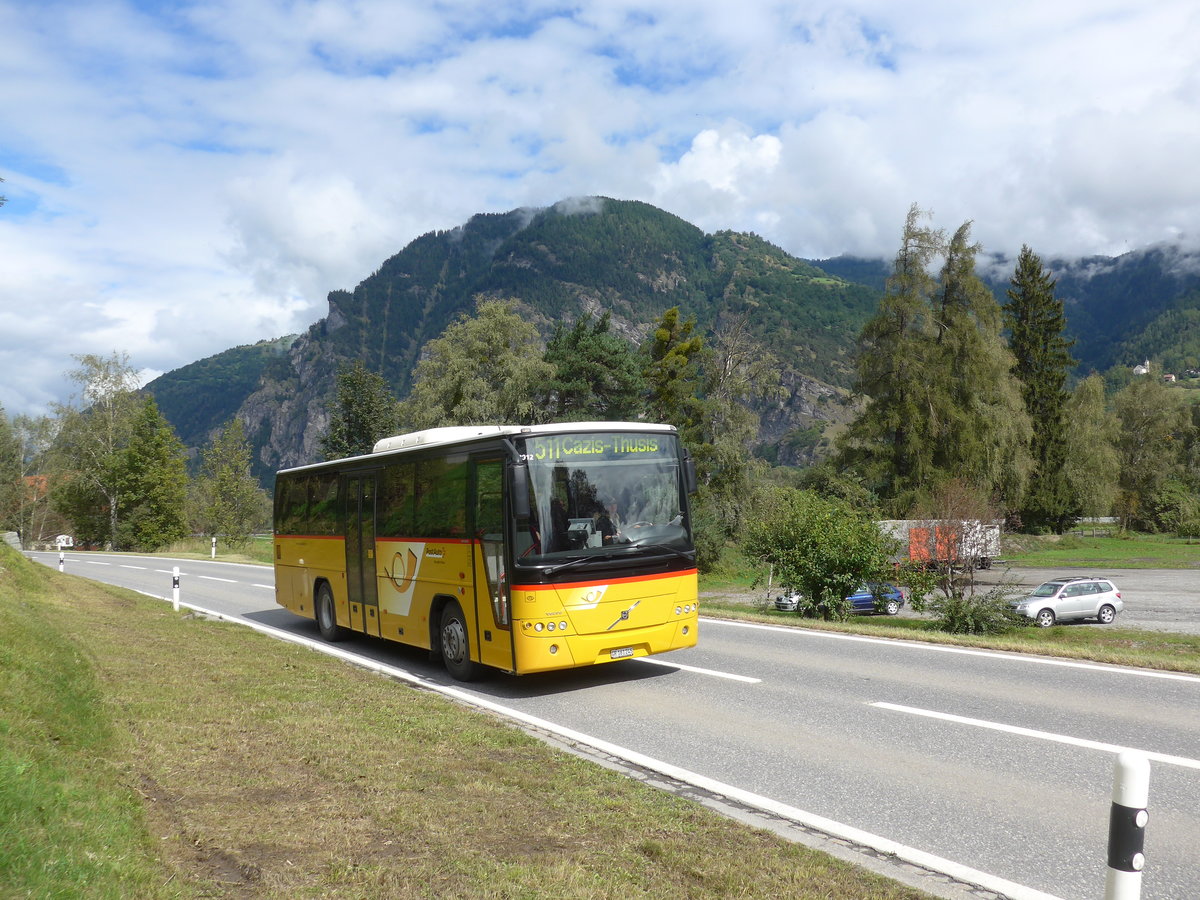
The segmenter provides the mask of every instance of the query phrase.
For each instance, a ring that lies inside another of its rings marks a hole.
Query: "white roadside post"
[[[1114,779],[1108,843],[1108,865],[1104,900],[1139,900],[1141,893],[1142,870],[1145,864],[1144,850],[1145,830],[1148,819],[1147,811],[1150,764],[1146,755],[1126,749],[1118,755],[1114,770]]]
[[[211,558],[215,560],[216,554],[217,539],[214,535],[211,540]]]
[[[58,555],[58,568],[60,573],[64,572],[65,566],[65,553],[61,548]]]
[[[180,571],[178,566],[174,566],[172,572],[173,606],[174,611],[178,611],[179,607],[180,589]]]

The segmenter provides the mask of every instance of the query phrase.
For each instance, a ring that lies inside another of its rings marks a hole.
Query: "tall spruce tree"
[[[1021,384],[1021,394],[1032,428],[1030,446],[1033,466],[1028,485],[1020,505],[1020,516],[1024,527],[1036,530],[1049,529],[1060,534],[1079,515],[1081,507],[1066,472],[1067,454],[1065,411],[1069,396],[1065,386],[1068,372],[1076,363],[1069,351],[1075,342],[1064,336],[1066,321],[1062,302],[1055,297],[1056,282],[1043,267],[1041,259],[1026,245],[1022,247],[1007,295],[1008,301],[1004,308],[1004,321],[1010,333],[1010,349],[1015,359],[1014,371]]]
[[[158,409],[152,397],[146,397],[132,420],[127,444],[121,452],[117,478],[121,503],[115,548],[148,551],[158,550],[186,535],[187,476],[184,447]]]

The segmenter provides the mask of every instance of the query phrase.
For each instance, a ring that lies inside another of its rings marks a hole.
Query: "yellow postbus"
[[[696,645],[698,626],[697,575],[688,498],[695,485],[694,469],[671,426],[640,423],[597,422],[526,426],[479,426],[436,428],[380,440],[371,454],[279,471],[275,483],[274,559],[277,603],[299,615],[313,619],[325,640],[339,640],[355,632],[429,649],[456,679],[471,680],[487,667],[518,674],[592,665]]]

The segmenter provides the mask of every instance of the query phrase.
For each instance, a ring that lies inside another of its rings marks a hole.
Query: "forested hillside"
[[[826,423],[848,420],[847,390],[852,384],[856,337],[878,304],[891,261],[841,257],[820,261],[799,260],[753,234],[722,231],[711,234],[646,203],[586,197],[545,208],[476,215],[460,227],[422,235],[386,261],[355,288],[330,292],[327,314],[301,336],[231,350],[164,375],[147,386],[186,445],[199,448],[236,413],[244,422],[259,474],[316,460],[339,367],[356,359],[382,376],[398,397],[406,396],[421,349],[459,316],[472,313],[479,298],[507,300],[548,339],[556,324],[609,312],[614,332],[639,345],[665,310],[677,306],[709,339],[725,322],[744,317],[750,334],[779,361],[776,397],[761,407],[760,454],[786,465],[808,461]],[[1159,248],[1118,257],[1047,261],[1064,304],[1078,375],[1151,358],[1170,372],[1200,365],[1200,268],[1196,261]],[[1012,266],[994,259],[979,274],[1003,303]]]
[[[356,359],[383,376],[399,397],[406,395],[420,349],[461,314],[472,312],[477,298],[507,299],[548,338],[556,324],[609,311],[615,331],[638,344],[665,310],[675,307],[696,319],[701,333],[711,333],[727,317],[745,315],[752,334],[781,361],[778,378],[786,396],[764,415],[764,439],[780,446],[771,455],[795,462],[797,450],[787,435],[846,413],[831,397],[843,396],[851,381],[855,336],[878,302],[877,291],[831,276],[751,234],[724,232],[709,235],[679,218],[643,203],[590,198],[544,209],[475,216],[460,228],[422,235],[384,263],[352,291],[331,291],[328,314],[292,343],[287,353],[265,361],[257,379],[231,379],[220,402],[208,402],[207,378],[225,365],[244,364],[246,354],[222,355],[164,375],[148,387],[188,445],[199,445],[236,410],[245,423],[260,472],[316,460],[317,442],[329,423],[327,407],[339,365]]]

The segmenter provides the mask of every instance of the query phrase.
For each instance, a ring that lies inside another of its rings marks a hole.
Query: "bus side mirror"
[[[514,463],[511,468],[512,499],[514,516],[519,520],[526,520],[530,518],[531,512],[529,502],[528,469],[527,465],[523,463]]]
[[[690,454],[685,452],[683,459],[683,470],[684,486],[687,493],[692,494],[696,492],[698,485],[695,464]]]

